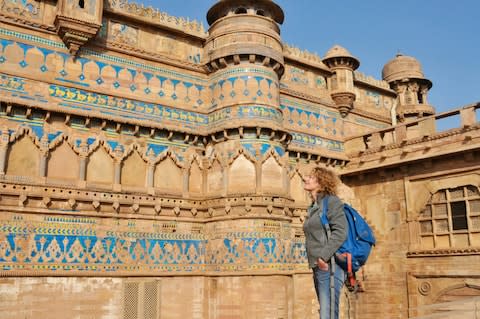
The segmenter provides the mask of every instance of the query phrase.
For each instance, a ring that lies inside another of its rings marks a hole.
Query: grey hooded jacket
[[[303,226],[308,262],[311,269],[317,266],[316,261],[320,258],[328,263],[330,259],[343,243],[346,240],[348,227],[347,222],[343,208],[343,202],[336,196],[330,195],[328,198],[328,203],[327,216],[331,231],[331,237],[327,240],[327,233],[320,221],[320,217],[322,213],[324,193],[317,195],[317,199],[308,209],[308,214]]]

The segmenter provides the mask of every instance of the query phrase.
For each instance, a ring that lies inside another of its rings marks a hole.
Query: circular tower
[[[209,75],[211,100],[209,117],[211,145],[216,154],[223,154],[223,162],[221,172],[222,180],[221,185],[209,189],[215,182],[207,183],[207,193],[212,196],[216,196],[222,187],[221,195],[247,194],[283,196],[288,193],[286,145],[292,136],[283,129],[283,117],[280,105],[280,79],[284,72],[283,46],[280,35],[280,26],[284,19],[284,13],[280,6],[270,0],[222,0],[214,4],[208,12],[209,34],[205,46]]]
[[[210,25],[208,38],[205,47],[208,57],[207,66],[211,73],[211,85],[212,101],[211,110],[234,106],[264,105],[274,117],[268,118],[257,117],[256,121],[262,122],[269,127],[278,127],[281,123],[281,114],[279,106],[279,80],[284,71],[283,46],[281,42],[279,24],[283,23],[284,13],[278,5],[269,0],[223,0],[216,3],[207,13],[207,20]],[[243,122],[253,120],[240,117],[236,125]]]
[[[396,112],[397,118],[400,122],[417,119],[424,116],[433,115],[435,112],[434,108],[428,104],[427,97],[429,89],[432,87],[432,82],[424,77],[421,65],[415,58],[401,54],[397,54],[395,58],[386,63],[382,71],[382,78],[389,83],[390,87],[397,93],[397,105]]]
[[[327,53],[325,57],[322,61],[326,65],[334,72],[331,82],[331,90],[332,88],[331,96],[337,106],[342,117],[346,117],[353,108],[356,97],[354,90],[354,77],[353,72],[358,68],[360,64],[359,60],[352,55],[349,51],[338,45],[334,45]]]

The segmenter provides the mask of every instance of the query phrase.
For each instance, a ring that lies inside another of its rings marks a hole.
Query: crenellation
[[[151,7],[146,7],[142,4],[138,4],[134,2],[130,2],[127,0],[120,0],[118,1],[115,0],[111,1],[106,1],[106,10],[119,14],[129,15],[146,22],[157,24],[203,38],[208,36],[202,23],[195,20],[192,21],[188,18],[171,16],[167,13]]]
[[[283,46],[285,55],[292,60],[302,62],[308,64],[310,64],[315,67],[319,68],[323,71],[327,73],[329,72],[328,68],[324,64],[321,57],[316,53],[312,53],[305,49],[301,49],[295,46],[284,43]]]
[[[356,82],[357,81],[363,82],[363,83],[371,85],[375,87],[378,87],[391,92],[391,89],[387,81],[375,79],[373,76],[369,76],[359,71],[355,71],[354,74]]]

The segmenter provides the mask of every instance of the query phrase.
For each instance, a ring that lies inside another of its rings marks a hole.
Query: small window
[[[247,13],[247,9],[242,7],[239,8],[238,7],[235,11],[235,14],[245,14]]]
[[[476,245],[480,239],[480,196],[479,187],[472,185],[465,185],[459,187],[442,189],[433,194],[423,209],[419,213],[418,219],[422,246],[430,248],[460,247]]]
[[[79,0],[78,4],[80,8],[84,9],[85,7],[85,0]]]
[[[265,14],[264,10],[258,10],[257,9],[256,14],[260,16],[265,16]]]
[[[460,201],[458,202],[452,202],[450,203],[452,216],[452,229],[455,230],[464,230],[468,229],[466,211],[466,205],[465,201]]]

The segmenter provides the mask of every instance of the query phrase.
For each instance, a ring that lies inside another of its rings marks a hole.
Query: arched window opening
[[[256,14],[260,16],[265,16],[265,11],[263,10],[258,10],[257,9]]]
[[[470,246],[480,244],[480,193],[478,188],[472,185],[459,186],[461,187],[438,190],[430,199],[425,207],[421,212],[418,219],[420,227],[420,233],[423,244],[432,248],[441,247]]]
[[[423,100],[423,96],[420,91],[419,93],[418,91],[417,96],[419,104],[424,104],[425,102]]]
[[[247,13],[247,9],[242,7],[239,8],[238,7],[235,11],[235,14],[245,14]]]
[[[79,0],[78,4],[80,8],[84,9],[85,7],[85,0]]]

